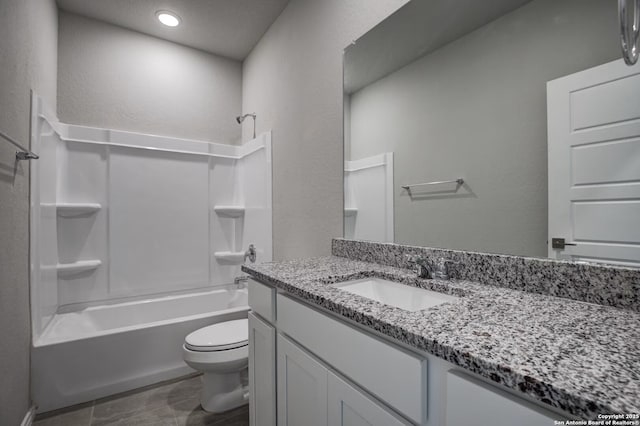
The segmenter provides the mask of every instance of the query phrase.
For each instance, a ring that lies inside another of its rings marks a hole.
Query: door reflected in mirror
[[[468,0],[412,0],[345,50],[344,61],[345,121],[345,237],[451,249],[602,262],[640,267],[640,66],[626,66],[621,58],[616,2],[597,0],[493,0],[485,3]],[[564,247],[552,246],[552,238],[565,238]]]

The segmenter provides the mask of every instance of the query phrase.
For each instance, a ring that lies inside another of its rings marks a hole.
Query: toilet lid
[[[239,348],[248,344],[248,319],[241,319],[239,320],[227,321],[202,328],[191,333],[185,338],[185,345],[188,349],[196,351],[218,351]]]

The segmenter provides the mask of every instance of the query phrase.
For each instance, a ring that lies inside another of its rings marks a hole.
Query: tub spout
[[[240,276],[234,278],[234,285],[236,285],[238,289],[242,289],[246,287],[249,277],[247,276]]]

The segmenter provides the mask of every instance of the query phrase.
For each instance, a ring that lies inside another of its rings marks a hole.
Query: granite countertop
[[[627,413],[640,413],[640,313],[561,298],[524,292],[466,281],[447,281],[418,279],[412,271],[339,257],[330,256],[295,261],[275,262],[243,266],[242,270],[259,280],[411,346],[436,356],[507,387],[520,391],[540,401],[584,419],[595,418],[598,414]],[[436,291],[461,296],[459,300],[421,311],[410,312],[379,303],[329,286],[332,283],[371,276],[377,276]]]

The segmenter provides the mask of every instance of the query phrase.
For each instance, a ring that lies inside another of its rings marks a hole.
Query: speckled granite
[[[455,279],[466,280],[533,293],[549,295],[632,310],[640,313],[640,270],[636,269],[594,264],[578,263],[546,259],[429,248],[386,243],[380,243],[341,239],[334,239],[332,243],[332,255],[401,268],[409,268],[405,254],[419,254],[425,257],[440,257],[453,260],[450,270],[450,276]]]
[[[424,280],[416,278],[413,273],[404,269],[332,256],[321,258],[243,266],[243,270],[259,280],[414,347],[432,354],[489,379],[582,418],[594,418],[600,413],[640,413],[640,314],[631,311],[460,280],[450,281]],[[327,284],[366,276],[380,276],[403,282],[407,284],[462,296],[458,301],[437,306],[428,310],[409,312],[372,301],[332,287]]]

